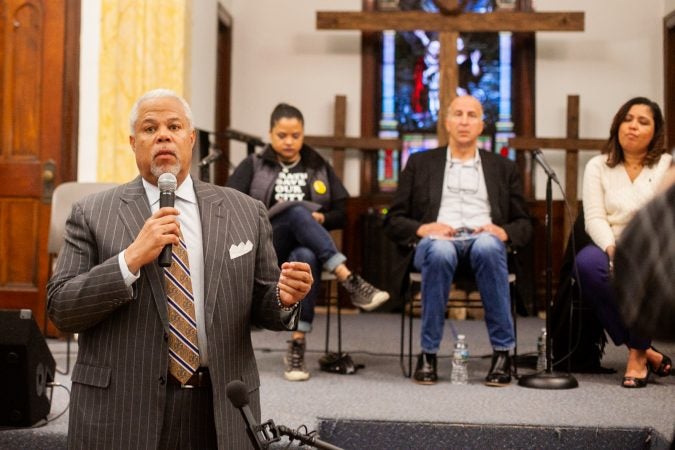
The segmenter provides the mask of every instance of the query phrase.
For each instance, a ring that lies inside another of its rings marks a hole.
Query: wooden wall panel
[[[5,91],[10,102],[5,103],[5,108],[11,108],[11,114],[7,115],[9,133],[5,136],[8,141],[7,149],[11,158],[33,160],[39,151],[39,131],[42,125],[40,121],[40,97],[43,68],[41,57],[42,51],[42,36],[44,28],[41,6],[37,3],[25,3],[16,9],[12,18],[12,32],[7,40],[9,52],[4,62],[8,63]]]
[[[0,283],[8,288],[29,289],[36,289],[38,282],[36,266],[34,262],[37,257],[37,240],[29,241],[23,237],[28,236],[36,236],[38,231],[37,225],[39,212],[35,202],[28,199],[11,199],[0,202],[0,228],[4,241],[0,247]]]

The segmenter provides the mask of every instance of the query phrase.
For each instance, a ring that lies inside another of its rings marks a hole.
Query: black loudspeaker
[[[20,310],[0,310],[0,426],[17,427],[25,427],[30,426],[45,418],[50,412],[51,402],[46,383],[54,381],[55,361],[32,315],[31,310],[22,309]]]

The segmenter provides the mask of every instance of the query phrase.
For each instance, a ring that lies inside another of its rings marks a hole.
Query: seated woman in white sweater
[[[622,386],[628,388],[646,387],[650,370],[660,376],[670,375],[672,360],[651,347],[650,336],[640,336],[625,326],[616,303],[616,292],[611,282],[616,241],[624,228],[636,212],[653,197],[656,189],[672,162],[672,157],[665,153],[664,141],[665,129],[663,117],[660,108],[655,102],[643,97],[636,97],[623,104],[616,114],[610,129],[610,136],[601,154],[593,158],[587,163],[583,180],[583,204],[586,230],[593,242],[581,250],[577,256],[577,270],[583,300],[592,304],[596,314],[614,343],[628,346],[628,359]]]

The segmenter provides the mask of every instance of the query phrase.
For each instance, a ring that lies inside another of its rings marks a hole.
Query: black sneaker
[[[358,275],[352,273],[345,281],[341,282],[342,286],[350,293],[352,305],[353,304],[367,311],[370,311],[376,308],[385,302],[390,298],[389,293],[376,288],[364,280]]]
[[[289,341],[289,345],[285,358],[284,356],[285,368],[284,377],[290,381],[304,381],[310,378],[310,373],[306,370],[304,362],[305,346],[305,339],[294,339]]]

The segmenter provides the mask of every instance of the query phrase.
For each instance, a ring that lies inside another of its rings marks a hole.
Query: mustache
[[[178,158],[178,155],[176,151],[171,149],[159,149],[152,152],[151,155],[153,159],[159,155],[162,154],[169,154],[177,158]]]

